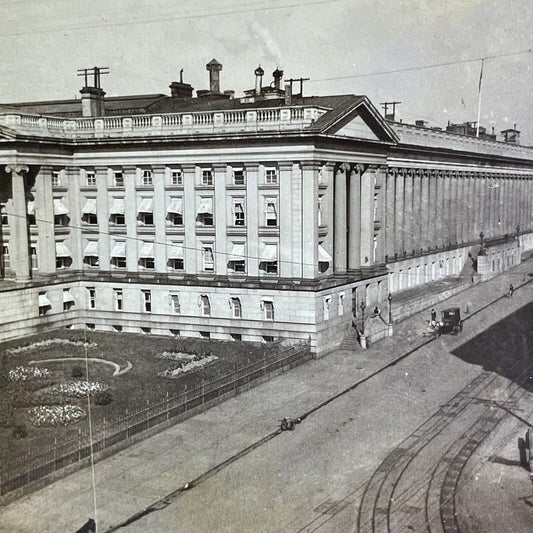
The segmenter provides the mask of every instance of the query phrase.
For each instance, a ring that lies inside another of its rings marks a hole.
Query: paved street
[[[511,413],[530,421],[533,408],[530,386],[519,383],[531,353],[531,339],[519,337],[501,366],[491,356],[485,369],[468,357],[483,351],[478,335],[485,330],[514,332],[512,323],[499,322],[510,315],[526,333],[530,332],[533,283],[516,291],[514,297],[501,299],[489,308],[475,312],[504,293],[511,280],[516,287],[524,282],[518,272],[530,272],[531,260],[514,271],[456,296],[440,306],[457,304],[473,313],[461,334],[432,341],[384,371],[377,371],[427,340],[422,334],[427,313],[413,316],[397,326],[397,334],[365,351],[340,351],[296,369],[95,465],[99,531],[171,532],[370,531],[425,531],[429,522],[432,531],[506,531],[501,526],[512,523],[512,531],[524,531],[532,517],[527,498],[533,497],[528,471],[519,466],[517,440],[527,426]],[[90,469],[83,470],[2,509],[1,531],[21,533],[32,531],[74,531],[93,513]],[[367,377],[371,378],[310,414],[293,432],[275,433],[282,416],[300,416]],[[222,467],[191,488],[177,493],[178,488],[218,466]],[[498,507],[498,527],[486,518]],[[265,441],[247,453],[239,453],[265,437]],[[523,362],[518,371],[511,363],[518,358]],[[457,513],[458,525],[445,520]],[[462,346],[471,341],[469,352]]]

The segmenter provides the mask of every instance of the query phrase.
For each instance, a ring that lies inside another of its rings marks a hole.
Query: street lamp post
[[[392,295],[390,292],[387,297],[388,303],[389,318],[388,322],[390,326],[392,323]]]
[[[364,337],[365,331],[365,312],[366,304],[364,300],[362,300],[360,306],[362,313],[362,326],[361,333]]]

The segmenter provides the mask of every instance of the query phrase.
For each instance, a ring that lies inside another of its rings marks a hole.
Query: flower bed
[[[191,361],[198,357],[196,354],[181,352],[168,352],[166,351],[157,355],[158,358],[167,359],[175,361]]]
[[[45,368],[41,368],[30,366],[18,366],[8,372],[8,378],[11,382],[15,382],[26,381],[33,379],[48,378],[52,376],[49,370]]]
[[[98,393],[108,390],[108,385],[99,382],[75,381],[71,381],[64,383],[56,384],[51,387],[51,393],[62,394],[68,396],[80,398],[80,397],[93,396]]]
[[[201,368],[206,365],[218,359],[215,355],[209,355],[209,356],[199,359],[191,361],[185,364],[179,362],[177,367],[167,369],[159,374],[160,376],[165,377],[177,377],[185,373]]]
[[[30,421],[33,425],[38,427],[43,426],[49,426],[66,425],[78,422],[86,417],[86,412],[80,407],[75,405],[51,406],[43,406],[45,405],[32,408],[28,410],[29,417]]]
[[[54,338],[36,342],[23,346],[6,350],[7,354],[15,354],[39,348],[47,347],[53,345],[64,345],[81,346],[85,346],[88,348],[94,348],[98,346],[96,343],[85,341],[75,341],[67,339]]]

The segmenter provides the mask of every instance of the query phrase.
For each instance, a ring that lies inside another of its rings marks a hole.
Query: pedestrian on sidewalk
[[[437,314],[435,309],[432,309],[431,312],[431,323],[433,324],[435,323],[437,318]]]
[[[509,297],[513,298],[512,297],[514,292],[514,289],[513,284],[510,284],[509,291]]]

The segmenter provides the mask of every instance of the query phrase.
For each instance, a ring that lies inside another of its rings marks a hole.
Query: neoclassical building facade
[[[171,83],[172,96],[150,95],[106,99],[100,87],[84,87],[81,100],[0,105],[0,197],[1,221],[0,340],[55,327],[66,327],[240,340],[309,339],[318,354],[336,347],[361,313],[361,301],[369,308],[386,306],[387,295],[449,276],[462,276],[483,248],[477,267],[480,275],[489,276],[519,263],[522,252],[533,248],[533,148],[385,121],[365,96],[303,97],[281,88],[279,71],[274,71],[275,86],[263,88],[260,81],[240,99],[219,90],[218,77],[194,98],[190,86],[182,82]]]

